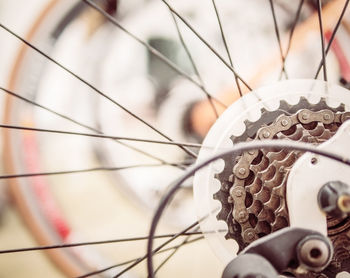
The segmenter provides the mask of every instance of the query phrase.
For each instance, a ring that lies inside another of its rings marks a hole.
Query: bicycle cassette
[[[293,150],[270,150],[247,151],[238,155],[229,155],[212,164],[204,170],[197,173],[194,180],[194,193],[196,205],[201,227],[214,251],[224,263],[228,263],[239,252],[252,242],[260,238],[286,227],[290,226],[288,205],[286,196],[288,176],[295,163],[304,153]],[[214,125],[209,132],[203,143],[206,148],[201,149],[199,156],[199,162],[223,149],[228,148],[239,142],[270,139],[281,139],[304,142],[318,145],[332,138],[344,121],[350,118],[350,94],[346,89],[320,81],[312,80],[295,80],[282,82],[252,92],[230,106]],[[335,250],[344,247],[339,238],[348,237],[350,222],[347,217],[327,217],[328,235],[332,242]],[[332,272],[350,271],[345,264],[339,263],[350,259],[350,253],[335,252],[335,257],[338,253],[341,259],[334,257],[330,265]],[[318,274],[307,273],[300,277],[319,277]],[[332,277],[322,273],[323,277]]]

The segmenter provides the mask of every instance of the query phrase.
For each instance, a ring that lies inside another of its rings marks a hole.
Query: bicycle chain
[[[295,162],[304,152],[284,150],[276,151],[256,150],[247,152],[235,157],[229,156],[224,158],[225,164],[224,171],[215,175],[221,184],[221,188],[213,197],[221,202],[222,208],[217,216],[218,220],[224,220],[228,226],[227,239],[232,238],[236,240],[241,250],[255,240],[289,225],[288,209],[286,203],[286,185],[289,172]],[[279,109],[272,111],[262,110],[262,117],[256,122],[245,121],[246,129],[243,135],[236,137],[232,136],[231,140],[235,143],[243,141],[271,139],[286,139],[311,143],[316,145],[326,141],[333,136],[344,121],[350,118],[350,112],[344,112],[344,105],[334,108],[329,107],[323,98],[318,104],[310,104],[305,98],[301,98],[297,105],[289,105],[286,101],[281,101]],[[350,259],[349,251],[344,256],[344,241],[340,241],[338,235],[349,228],[350,222],[343,219],[328,219],[328,233],[335,245],[335,254],[340,253],[339,257]],[[333,264],[339,259],[335,256]]]

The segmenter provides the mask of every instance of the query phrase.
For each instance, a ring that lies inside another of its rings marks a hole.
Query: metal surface
[[[313,236],[309,236],[302,241],[298,245],[298,258],[301,265],[304,268],[311,271],[318,271],[318,272],[322,270],[329,264],[331,260],[332,254],[330,247],[332,246],[330,242],[325,242],[324,238]]]
[[[237,157],[226,157],[223,171],[214,176],[221,182],[221,189],[214,194],[214,198],[221,202],[222,207],[217,216],[218,220],[224,220],[228,226],[228,231],[225,237],[235,239],[241,250],[252,242],[267,235],[290,225],[289,218],[289,210],[295,209],[287,206],[286,190],[290,171],[297,160],[304,153],[297,151],[272,151],[260,150],[253,152],[246,152]],[[325,100],[321,99],[317,104],[310,104],[304,97],[295,105],[290,105],[282,101],[278,109],[273,112],[262,110],[261,118],[255,122],[245,121],[246,131],[239,137],[231,136],[232,143],[253,140],[276,139],[287,139],[312,143],[317,145],[326,142],[336,133],[344,121],[348,119],[349,115],[343,104],[332,108],[327,105]],[[349,238],[347,234],[349,223],[347,217],[341,216],[328,217],[323,231],[325,235],[329,234],[335,247],[335,255],[330,266],[322,273],[328,277],[335,277],[336,273],[350,270],[347,262],[350,257],[348,249]],[[314,175],[307,172],[309,179],[299,180],[294,184],[300,188],[302,184],[312,182]],[[308,272],[299,277],[318,277],[314,273]],[[309,222],[309,217],[304,214],[297,216]],[[312,262],[311,256],[304,256],[303,261]],[[318,159],[312,158],[310,164],[318,164]],[[294,201],[295,207],[303,200],[299,198]],[[302,195],[308,194],[303,190],[299,190]],[[320,245],[317,251],[325,249]],[[315,229],[312,225],[307,226],[311,229]],[[326,259],[321,256],[318,260]],[[318,173],[321,177],[324,174]],[[306,249],[311,247],[306,245]]]
[[[345,214],[336,216],[326,215],[319,207],[317,198],[320,190],[326,183],[336,180],[346,184],[350,183],[350,172],[348,168],[341,165],[330,160],[306,154],[296,162],[289,175],[287,186],[287,199],[291,226],[314,229],[330,237],[334,247],[334,254],[333,259],[325,274],[329,277],[335,277],[336,273],[343,271],[350,272],[350,242],[349,238],[350,232],[350,224],[349,217]],[[350,122],[345,122],[339,129],[335,136],[323,144],[318,147],[320,148],[330,150],[346,156],[350,156],[348,145],[350,133]],[[302,184],[308,186],[299,186]]]
[[[237,142],[242,141],[252,140],[260,128],[268,128],[279,116],[284,115],[290,117],[302,109],[306,109],[316,112],[323,110],[330,110],[337,115],[337,111],[349,111],[350,103],[350,96],[349,91],[341,87],[317,80],[295,80],[291,81],[285,81],[261,88],[246,95],[228,108],[212,127],[203,143],[204,146],[211,146],[215,148],[201,148],[198,161],[202,161],[226,148],[231,148],[237,144],[230,137],[237,138]],[[237,229],[233,229],[233,225],[226,224],[234,219],[232,214],[234,207],[232,203],[233,199],[229,194],[234,181],[229,179],[233,172],[236,161],[229,157],[223,157],[223,159],[216,162],[196,173],[194,181],[194,195],[197,209],[198,219],[205,219],[200,222],[201,228],[213,250],[223,263],[227,264],[249,243],[244,242],[240,223],[235,221]],[[336,131],[331,128],[339,124],[326,124],[320,123],[315,127],[313,122],[308,124],[297,124],[298,130],[291,130],[291,134],[284,131],[277,133],[290,139],[303,140],[310,143],[325,142]],[[279,178],[287,175],[283,171],[289,172],[292,167],[283,165],[284,159],[288,159],[287,151],[275,152],[270,149],[271,158],[262,156],[261,162],[269,165],[270,161],[276,164],[270,166],[272,169],[278,167],[279,171],[260,171],[260,175],[264,174],[265,178],[261,184],[261,190],[264,184],[273,186],[273,182],[280,182]],[[331,229],[329,230],[330,234],[338,232],[344,228],[340,219],[330,219]],[[309,175],[307,179],[300,182],[298,187],[301,194],[307,195],[309,187],[300,185],[311,183],[314,179],[313,175]],[[295,201],[296,209],[302,213],[306,211],[309,204],[299,197]],[[259,192],[252,194],[254,198],[266,196],[278,195],[273,192],[260,190]],[[267,199],[252,204],[258,208],[266,208]],[[268,211],[267,217],[274,221],[275,213],[282,212],[278,208],[274,211]],[[268,233],[272,222],[265,221],[260,227],[265,228]],[[285,118],[280,120],[280,128],[288,128],[288,123]],[[300,218],[304,221],[316,223],[304,213]],[[246,231],[246,237],[256,236],[254,229]],[[218,177],[225,174],[226,169],[229,173],[226,180],[219,181]],[[227,240],[227,235],[233,232],[238,236],[232,240]],[[214,193],[220,194],[222,202],[212,197]],[[246,189],[237,193],[242,196],[248,195]],[[340,118],[342,122],[348,117],[346,112]],[[287,215],[290,219],[291,209],[287,201],[288,207]],[[253,165],[256,161],[252,160],[252,167],[264,166],[264,164]],[[264,210],[253,212],[259,216]],[[255,190],[259,190],[260,185],[258,182]],[[317,199],[314,203],[319,211]],[[237,167],[241,174],[245,171]],[[246,180],[252,182],[248,174]],[[240,199],[243,205],[243,197],[235,197]],[[242,220],[247,216],[241,213]],[[335,121],[339,120],[339,116],[335,116]],[[281,216],[278,221],[283,224]],[[252,189],[247,183],[247,188]],[[271,174],[270,180],[267,174]],[[269,187],[275,190],[279,188]],[[247,208],[244,199],[244,207]],[[290,156],[295,160],[297,157]],[[210,233],[204,231],[215,231]],[[250,155],[255,155],[252,151]]]
[[[320,190],[318,194],[318,202],[320,207],[328,216],[339,217],[346,216],[350,211],[350,201],[349,203],[350,195],[350,186],[340,181],[330,181],[325,184]]]
[[[262,278],[277,278],[278,274],[272,265],[263,257],[259,255],[255,254],[242,254],[232,261],[225,269],[222,275],[222,278],[253,278],[257,277]]]
[[[225,237],[237,239],[241,249],[257,239],[289,225],[289,218],[286,203],[286,187],[288,174],[294,163],[303,154],[298,151],[271,151],[262,150],[253,152],[247,152],[238,157],[226,157],[224,171],[215,176],[221,183],[230,186],[219,190],[214,196],[223,204],[222,209],[218,215],[218,219],[226,221],[229,231]],[[337,130],[346,115],[343,104],[336,108],[329,108],[323,99],[316,105],[308,103],[305,98],[301,98],[298,104],[292,106],[282,101],[278,110],[271,112],[262,110],[262,116],[259,121],[253,123],[246,121],[247,130],[240,138],[232,136],[231,139],[234,143],[242,141],[272,139],[288,139],[319,144],[331,138]]]
[[[256,241],[243,250],[241,254],[227,265],[222,276],[223,278],[268,277],[277,277],[277,273],[282,274],[289,273],[295,275],[303,274],[307,271],[319,271],[327,267],[330,262],[333,253],[332,244],[325,236],[315,231],[298,228],[287,227]]]

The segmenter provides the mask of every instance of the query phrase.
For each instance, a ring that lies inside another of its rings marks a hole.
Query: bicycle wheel
[[[231,94],[211,96],[208,91],[221,91],[234,81],[231,64],[224,59],[211,54],[206,45],[181,26],[182,37],[196,53],[188,54],[177,41],[178,33],[172,24],[174,20],[167,6],[158,1],[134,1],[129,8],[126,4],[112,1],[91,2],[87,1],[77,2],[53,1],[33,29],[31,36],[23,40],[30,43],[18,57],[9,87],[11,92],[20,92],[31,104],[15,99],[13,94],[7,97],[5,123],[5,165],[9,173],[43,173],[36,176],[10,180],[12,190],[28,224],[37,236],[41,245],[76,242],[75,233],[84,234],[83,239],[112,237],[109,231],[119,230],[120,235],[132,235],[148,226],[146,219],[171,182],[189,165],[194,163],[198,147],[197,143],[206,132],[216,116],[239,95],[237,90]],[[242,75],[253,77],[252,70],[265,84],[281,76],[280,56],[272,54],[264,65],[266,53],[273,47],[278,51],[280,36],[294,33],[296,43],[290,47],[295,59],[286,59],[282,51],[283,68],[281,75],[287,77],[312,77],[322,57],[321,42],[313,3],[300,3],[301,13],[296,5],[284,4],[277,0],[274,6],[256,1],[250,3],[220,4],[225,29],[236,36],[223,42],[211,1],[205,4],[183,2],[176,3],[176,9],[189,18],[214,47],[225,51],[227,42],[233,50],[232,59]],[[113,257],[113,253],[122,253],[115,260],[126,259],[125,250],[132,249],[131,253],[136,253],[140,247],[130,244],[116,251],[99,248],[103,259],[94,251],[74,251],[64,248],[49,252],[57,264],[70,276],[78,276],[105,267]],[[194,220],[191,185],[185,185],[169,211],[163,232],[172,232]],[[337,33],[336,48],[329,54],[327,66],[328,78],[334,81],[347,78],[347,59],[344,50],[348,40],[345,22]],[[341,13],[347,1],[335,1],[324,7],[324,30],[332,30],[340,17],[330,13]],[[193,143],[171,146],[141,142],[120,141],[121,138],[102,134],[121,134],[127,139],[162,141],[171,137],[177,142],[188,141]],[[113,14],[116,9],[116,19],[132,30],[142,41],[130,39],[117,28]],[[148,53],[147,49],[157,56],[159,51],[170,66],[170,70]],[[250,90],[234,72],[238,86],[244,92]],[[130,214],[137,219],[129,220],[130,215],[118,212],[141,209],[146,218],[138,212]],[[14,126],[28,126],[34,128],[31,132],[14,130]],[[245,55],[241,55],[243,46],[236,47],[234,41],[244,41]],[[280,35],[276,30],[273,19],[278,14]],[[111,176],[93,173],[102,170],[115,172]],[[69,136],[56,134],[59,130],[77,134]],[[182,263],[186,275],[194,268]],[[77,197],[86,205],[80,208],[75,201]],[[56,165],[67,166],[59,175]],[[240,16],[238,11],[259,11]],[[170,268],[164,275],[179,274]],[[37,106],[33,102],[50,108],[51,112]],[[109,275],[116,275],[124,269],[113,270]],[[307,42],[317,36],[319,44]],[[208,23],[207,11],[214,13]],[[94,198],[83,199],[90,191]],[[5,23],[1,28],[12,31]],[[159,21],[151,20],[155,13]],[[191,63],[193,58],[197,63],[194,68]],[[206,121],[197,120],[205,115]],[[296,28],[293,22],[301,21]],[[104,199],[101,204],[94,199]],[[267,14],[270,21],[263,21]],[[110,187],[114,182],[118,189]],[[218,271],[216,266],[210,271]]]

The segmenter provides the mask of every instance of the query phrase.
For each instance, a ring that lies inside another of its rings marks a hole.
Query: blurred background
[[[36,246],[37,243],[27,229],[18,213],[11,203],[11,201],[6,195],[6,182],[1,181],[1,197],[0,243],[1,249],[14,248],[22,246]],[[64,277],[48,259],[45,255],[36,252],[30,254],[1,256],[0,261],[0,277]],[[12,1],[0,0],[0,23],[8,22],[21,32],[27,32],[46,0],[36,0],[31,2],[18,0]],[[0,71],[0,84],[5,87],[8,82],[10,68],[13,66],[14,58],[17,53],[20,44],[15,40],[4,30],[0,30],[0,41],[1,47],[0,58],[1,62]],[[4,96],[2,93],[0,99],[0,105],[3,106]],[[1,114],[5,110],[1,109]],[[3,149],[0,148],[1,154]]]
[[[99,13],[77,0],[50,1],[46,0],[0,0],[0,22],[21,37],[25,38],[88,82],[91,86],[87,86],[22,43],[0,27],[0,86],[72,119],[75,123],[0,92],[1,118],[11,125],[94,133],[160,140],[165,139],[99,95],[90,87],[96,87],[154,126],[168,135],[176,141],[200,143],[215,119],[213,111],[197,116],[202,119],[210,118],[202,131],[194,130],[188,113],[198,102],[209,106],[205,95],[196,82],[202,84],[213,95],[222,98],[227,106],[239,97],[232,73],[203,43],[178,20],[176,25],[168,9],[161,1],[137,0],[114,1],[96,0],[100,7],[138,37],[161,53],[192,78],[187,78],[163,64],[136,41],[111,24]],[[108,167],[129,168],[119,171],[78,173],[73,175],[64,175],[2,180],[0,191],[0,250],[41,245],[143,236],[147,235],[150,221],[154,209],[171,182],[177,178],[187,166],[195,162],[194,155],[175,146],[153,145],[137,142],[117,143],[115,141],[53,134],[10,131],[0,138],[1,149],[4,159],[2,174],[50,172]],[[281,74],[280,55],[270,8],[264,0],[242,1],[217,1],[229,48],[237,71],[255,86],[277,81]],[[159,273],[159,277],[218,277],[223,267],[205,241],[201,240],[180,249]],[[96,270],[142,256],[145,252],[145,241],[138,242],[74,248],[67,260],[88,262],[89,270]],[[0,277],[65,277],[42,251],[0,255]],[[178,0],[172,2],[176,7],[223,57],[228,57],[211,1],[196,1]],[[300,36],[286,63],[290,78],[311,78],[320,60],[320,48],[318,28]],[[197,220],[192,191],[192,180],[188,180],[165,214],[159,233],[175,233]],[[281,37],[288,38],[298,6],[295,2],[276,0],[275,5]],[[329,81],[339,83],[340,68],[335,53],[328,54]],[[300,15],[300,22],[306,22],[315,12],[314,1],[307,1]],[[42,10],[51,3],[56,3],[44,15],[33,36],[27,36],[37,18],[41,18]],[[122,277],[146,277],[145,265],[141,263],[132,273]],[[34,222],[28,215],[39,222],[31,231],[44,231],[45,235],[33,237],[28,228]],[[198,68],[193,67],[191,59],[181,43],[179,29]],[[346,31],[339,30],[339,44],[350,45]],[[170,255],[171,251],[155,258],[158,265]],[[108,272],[108,278],[123,268],[117,268]],[[333,27],[334,19],[324,24]],[[16,71],[11,71],[16,60]],[[7,193],[9,188],[12,194],[10,199]]]
[[[167,185],[180,171],[169,168],[160,172],[156,169],[143,168],[136,172],[129,172],[122,177],[111,174],[81,174],[64,178],[54,177],[44,182],[49,182],[60,211],[71,220],[63,219],[71,225],[69,235],[65,235],[65,242],[74,242],[120,238],[134,236],[143,236],[148,233],[149,221],[153,209]],[[66,65],[96,84],[107,90],[115,90],[115,80],[125,90],[137,92],[137,98],[126,94],[120,97],[136,110],[142,102],[141,112],[149,116],[151,110],[142,103],[153,105],[148,95],[157,84],[135,69],[133,76],[129,77],[132,68],[116,73],[119,78],[114,76],[115,72],[109,70],[120,56],[108,57],[113,40],[108,44],[99,43],[95,47],[97,39],[105,38],[107,33],[114,35],[120,40],[125,40],[122,34],[116,33],[109,24],[82,44],[77,40],[83,40],[87,32],[77,22],[62,35],[63,39],[51,54]],[[27,49],[32,60],[24,66],[16,92],[67,115],[78,117],[82,120],[102,129],[109,134],[126,134],[145,137],[144,128],[132,119],[122,124],[117,121],[104,121],[108,126],[100,126],[96,121],[85,115],[93,102],[101,106],[94,114],[112,110],[109,103],[97,102],[95,97],[88,96],[82,101],[79,95],[86,93],[86,88],[45,61],[46,70],[39,74],[35,72],[36,65],[44,63],[42,57]],[[103,164],[109,166],[122,166],[144,163],[150,160],[129,151],[122,155],[124,161],[120,164],[121,153],[124,149],[114,145],[96,148],[100,141],[96,140],[86,140],[82,145],[81,140],[39,135],[40,145],[40,163],[40,167],[32,167],[36,162],[31,161],[27,167],[17,169],[17,173],[49,171],[97,166]],[[40,244],[34,239],[14,205],[14,200],[7,195],[9,180],[1,181],[1,212],[0,243],[1,249],[8,249],[35,246]],[[43,252],[29,252],[0,255],[0,277],[65,277]],[[0,22],[24,38],[45,6],[49,4],[49,0],[19,1],[0,1]],[[214,263],[212,268],[209,263],[215,258],[209,250],[208,246],[203,242],[194,244],[194,252],[179,252],[178,258],[169,264],[171,271],[162,275],[170,277],[179,275],[178,266],[179,261],[192,261],[186,268],[194,275],[211,275],[217,272],[221,267]],[[83,253],[100,268],[138,256],[142,256],[145,251],[145,241],[139,243],[119,244],[117,249],[113,246],[100,246],[96,252],[77,248],[77,253]],[[15,110],[16,117],[11,123],[19,125],[31,125],[35,121],[37,126],[80,131],[77,127],[56,118],[46,112],[30,107],[31,116],[28,115],[28,107],[22,103]],[[8,89],[12,69],[22,44],[2,28],[0,34],[1,51],[0,56],[0,86]],[[192,203],[191,187],[184,192],[187,203],[180,210],[174,209],[176,215],[183,214],[180,219],[171,220],[159,232],[172,233],[195,219]],[[152,72],[159,67],[158,62],[147,58],[147,52],[137,48],[133,51],[121,50],[122,56],[127,54],[127,64],[131,65],[138,53],[144,56]],[[102,67],[103,75],[96,74],[101,68],[94,68],[99,52],[101,47],[107,47],[108,51]],[[94,71],[86,72],[86,64],[75,64],[79,59],[77,53],[96,56],[92,61],[86,61]],[[182,159],[183,155],[174,155],[174,148],[170,147],[164,155],[162,148],[153,151],[165,157],[170,157],[175,162],[177,157]],[[153,42],[161,48],[169,42],[158,35],[150,36],[149,42]],[[124,277],[142,277],[146,274],[143,263],[134,273]],[[42,180],[36,179],[23,180],[24,187],[39,186]],[[141,190],[118,189],[124,179]],[[126,115],[108,114],[100,114],[101,119],[120,119]],[[44,214],[51,209],[51,198],[40,199],[44,203]],[[40,90],[35,89],[35,94],[30,90],[33,80],[40,80]],[[164,80],[164,75],[174,75],[163,70],[154,73],[159,80]],[[88,15],[92,25],[100,23],[100,18],[94,19],[96,14]],[[36,41],[44,50],[49,42],[40,39]],[[74,107],[65,104],[73,100],[82,104]],[[64,91],[76,96],[76,101],[70,96],[60,97]],[[25,147],[23,141],[18,141],[14,148]],[[0,105],[4,105],[5,94],[1,94]],[[67,6],[78,1],[61,1]],[[136,47],[127,42],[121,48]],[[120,12],[128,14],[129,4]],[[136,7],[137,1],[129,1],[132,7]],[[130,144],[143,149],[143,144]],[[149,7],[146,16],[155,8]],[[148,71],[147,67],[141,64],[141,69]],[[3,173],[9,173],[9,169],[3,169]],[[167,117],[171,117],[172,113],[167,112]],[[146,33],[142,29],[135,32]],[[170,40],[170,48],[175,46]],[[131,23],[136,20],[127,18]],[[37,90],[45,93],[36,94]],[[160,123],[163,127],[169,125]],[[199,254],[194,259],[193,254]],[[206,260],[208,267],[204,268]],[[152,28],[153,22],[148,28]]]

